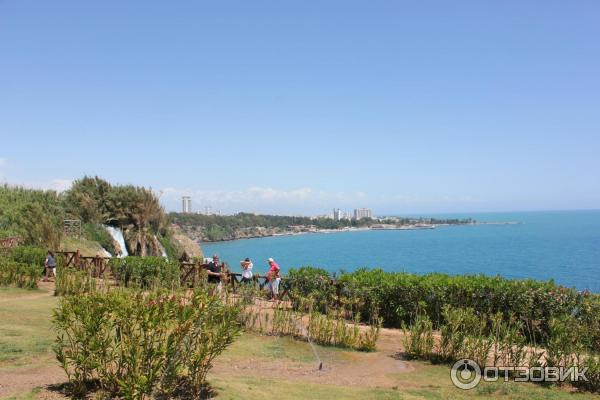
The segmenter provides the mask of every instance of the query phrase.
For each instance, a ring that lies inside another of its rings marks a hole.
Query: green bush
[[[169,398],[178,392],[188,393],[194,398],[199,398],[206,383],[206,376],[215,358],[233,342],[240,329],[238,321],[239,307],[225,304],[217,298],[198,290],[191,294],[156,292],[145,293],[125,290],[63,297],[52,318],[58,334],[54,350],[62,367],[66,372],[74,394],[82,395],[94,386],[104,391],[109,398],[140,399],[154,395]]]
[[[587,381],[583,380],[579,380],[573,383],[575,387],[592,392],[600,393],[600,359],[597,355],[593,355],[586,358],[583,362],[583,367],[587,367],[588,369],[586,373]]]
[[[38,247],[32,246],[18,246],[11,250],[10,255],[13,260],[20,263],[31,265],[37,265],[41,270],[44,265],[45,260],[47,255],[47,250]]]
[[[96,280],[87,272],[71,268],[64,267],[62,268],[57,268],[57,274],[55,282],[55,295],[58,296],[77,295],[94,292],[96,289]]]
[[[492,337],[487,334],[487,325],[490,318],[486,315],[477,315],[472,308],[453,308],[449,306],[444,306],[443,313],[445,323],[440,328],[441,336],[440,349],[439,353],[444,360],[453,361],[463,358],[472,359],[482,366],[487,365],[487,359],[493,344]]]
[[[511,318],[505,320],[500,312],[494,315],[476,314],[472,308],[454,308],[446,305],[443,310],[444,322],[440,329],[441,336],[438,344],[434,346],[433,325],[427,315],[417,314],[413,324],[403,329],[404,335],[402,341],[407,357],[451,363],[463,359],[472,359],[482,367],[490,365],[499,366],[552,367],[577,368],[581,371],[587,370],[585,374],[588,380],[571,381],[572,385],[583,390],[600,392],[600,359],[594,351],[590,351],[585,326],[572,316],[562,316],[551,321],[548,341],[543,348],[536,346],[534,337],[526,338],[521,333],[522,329],[531,332],[524,322]],[[490,334],[486,328],[490,323],[492,327]]]
[[[65,214],[62,205],[61,197],[57,192],[38,190],[2,185],[0,189],[0,227],[3,231],[12,236],[17,236],[21,239],[23,244],[57,248],[62,234],[62,222]]]
[[[402,329],[403,333],[402,343],[403,343],[405,355],[409,358],[424,359],[426,360],[432,357],[434,347],[433,324],[427,315],[417,315],[413,323],[409,328],[405,324]]]
[[[34,289],[38,287],[36,282],[41,278],[43,270],[41,266],[24,264],[5,258],[0,258],[0,286],[14,286],[20,288]]]
[[[286,284],[290,287],[289,294],[294,308],[298,308],[303,298],[310,298],[313,302],[313,306],[316,311],[325,312],[331,307],[336,300],[336,288],[331,283],[331,279],[327,271],[321,268],[307,267],[302,267],[298,269],[292,268],[288,271]]]
[[[180,266],[177,261],[169,260],[162,257],[143,257],[132,256],[119,259],[115,257],[109,261],[109,266],[113,275],[118,283],[123,286],[127,287],[146,288],[159,288],[159,287],[172,289],[180,287]]]
[[[444,323],[443,309],[446,305],[455,308],[470,308],[478,315],[494,315],[500,312],[505,320],[512,317],[527,322],[527,328],[531,330],[527,336],[535,339],[538,344],[548,341],[551,319],[565,315],[571,315],[588,328],[592,346],[600,347],[600,296],[561,287],[551,281],[517,280],[477,275],[452,276],[438,273],[422,275],[407,273],[386,272],[380,269],[359,269],[353,272],[341,274],[337,279],[341,286],[337,298],[334,288],[325,284],[329,277],[324,270],[304,267],[289,276],[293,278],[301,272],[301,277],[291,280],[292,290],[316,299],[315,309],[324,309],[334,300],[339,303],[350,302],[360,299],[354,306],[365,322],[369,321],[375,313],[382,317],[385,326],[395,328],[412,323],[418,311],[419,303],[423,305],[423,311],[437,329]],[[298,290],[293,287],[299,282]],[[491,323],[486,327],[491,330]]]

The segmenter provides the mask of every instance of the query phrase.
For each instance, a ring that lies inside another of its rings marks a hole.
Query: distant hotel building
[[[191,197],[187,196],[183,196],[182,199],[182,213],[191,213],[192,211],[192,206]]]
[[[372,218],[372,210],[368,208],[361,208],[359,209],[355,209],[354,212],[354,218],[355,220],[359,220],[365,218]]]
[[[342,211],[338,208],[337,209],[333,209],[333,219],[336,221],[340,221],[342,218],[343,220],[343,215]]]

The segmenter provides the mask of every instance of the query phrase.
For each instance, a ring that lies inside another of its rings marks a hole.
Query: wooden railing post
[[[80,260],[80,251],[81,250],[77,249],[74,256],[74,267],[80,269],[81,269]]]

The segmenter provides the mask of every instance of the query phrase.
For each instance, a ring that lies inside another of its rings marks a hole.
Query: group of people
[[[280,267],[272,257],[267,260],[269,267],[266,277],[267,287],[271,296],[271,299],[278,300],[279,290],[281,279]],[[208,282],[220,285],[224,271],[222,271],[222,264],[219,264],[219,258],[216,254],[212,256],[212,261],[207,266]],[[242,270],[242,277],[241,282],[245,284],[252,282],[253,278],[253,263],[250,258],[246,258],[239,262]]]
[[[267,260],[269,267],[266,277],[267,287],[273,300],[277,300],[279,293],[279,287],[281,280],[280,267],[272,257]],[[208,282],[220,285],[222,277],[226,271],[222,271],[222,266],[219,262],[219,257],[215,254],[208,266],[207,272],[208,276]],[[56,278],[56,260],[52,252],[48,250],[44,264],[45,276],[43,281],[47,282],[51,276]],[[253,278],[253,263],[250,258],[240,261],[242,272],[242,277],[241,282],[245,284],[252,282]]]

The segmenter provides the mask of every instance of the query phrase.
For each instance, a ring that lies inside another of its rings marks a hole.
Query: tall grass
[[[243,324],[247,330],[274,335],[289,336],[303,340],[310,340],[321,345],[341,347],[364,351],[374,351],[381,327],[381,320],[377,319],[367,326],[360,324],[360,316],[356,315],[355,320],[347,320],[342,312],[331,310],[327,313],[322,313],[303,307],[296,309],[289,307],[286,303],[280,302],[275,305],[270,313],[270,308],[259,310],[251,306],[246,307],[242,315]]]
[[[5,258],[0,258],[0,286],[12,286],[20,288],[33,289],[38,287],[37,283],[42,275],[42,266],[24,264]]]
[[[55,295],[58,296],[80,295],[94,292],[98,289],[99,282],[87,272],[66,267],[61,268],[57,268],[57,274],[55,282]]]

